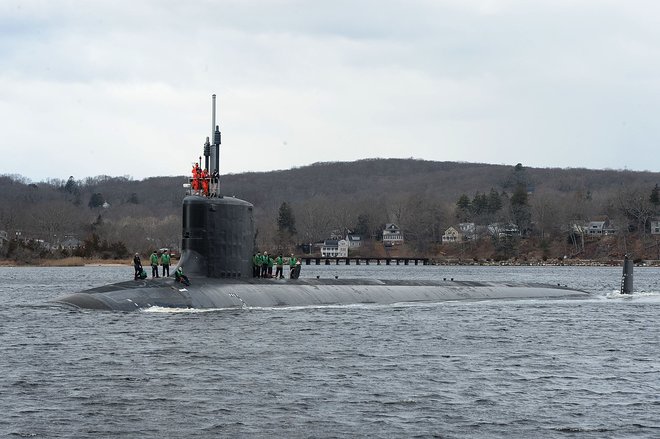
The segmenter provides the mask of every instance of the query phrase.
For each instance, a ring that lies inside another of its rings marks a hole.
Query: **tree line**
[[[454,250],[440,244],[443,233],[450,226],[461,222],[517,224],[522,237],[506,250],[506,256],[517,256],[530,241],[537,248],[543,248],[551,257],[573,252],[570,236],[573,223],[608,217],[617,227],[616,252],[636,244],[638,252],[653,255],[655,239],[650,233],[650,223],[658,214],[658,185],[660,173],[647,171],[529,168],[519,164],[514,166],[399,159],[370,159],[353,162],[320,163],[282,171],[222,175],[220,181],[221,193],[253,202],[257,233],[254,241],[259,248],[301,251],[297,246],[316,242],[349,230],[363,236],[368,243],[363,252],[381,251],[378,241],[385,223],[395,223],[403,230],[408,252],[432,256]],[[162,247],[178,248],[181,238],[181,202],[187,177],[155,177],[137,181],[128,176],[52,179],[35,183],[19,175],[2,175],[0,179],[0,231],[6,231],[8,241],[0,249],[0,257],[11,258],[20,253],[35,255],[35,249],[21,249],[22,245],[36,247],[42,242],[51,244],[51,251],[40,250],[39,257],[67,254],[69,249],[57,247],[72,238],[84,242],[85,256],[123,258],[136,251],[147,253]],[[459,248],[464,255],[479,251],[479,243],[463,243]],[[487,251],[497,252],[496,246]]]

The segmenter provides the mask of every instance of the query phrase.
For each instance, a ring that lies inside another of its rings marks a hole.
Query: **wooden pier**
[[[368,265],[372,264],[377,265],[429,265],[429,258],[411,257],[307,257],[303,256],[298,258],[299,259],[304,260],[305,265],[333,265],[361,265],[363,264]]]

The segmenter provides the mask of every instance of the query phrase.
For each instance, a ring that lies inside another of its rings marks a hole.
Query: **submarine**
[[[219,128],[215,123],[215,94],[212,98],[212,144],[207,137],[204,147],[204,169],[209,177],[202,188],[185,184],[189,191],[182,201],[182,223],[181,256],[175,270],[181,266],[190,280],[190,285],[185,285],[172,278],[130,280],[80,291],[55,299],[56,303],[82,309],[117,311],[134,311],[151,307],[217,309],[323,306],[365,304],[429,303],[446,301],[471,300],[558,298],[585,298],[591,296],[588,292],[563,286],[538,283],[500,282],[409,280],[290,278],[292,279],[254,278],[252,272],[252,256],[255,252],[253,205],[241,199],[222,195],[217,182],[221,137]]]

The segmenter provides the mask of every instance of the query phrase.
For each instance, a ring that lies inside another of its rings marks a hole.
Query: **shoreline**
[[[623,260],[610,259],[611,260],[597,260],[578,259],[574,260],[552,261],[480,261],[468,260],[464,261],[456,260],[431,260],[429,266],[482,266],[486,267],[501,266],[505,267],[516,266],[536,266],[540,267],[547,266],[558,267],[556,266],[587,267],[621,267],[623,264]],[[99,259],[87,259],[79,257],[71,257],[62,259],[46,259],[37,261],[23,262],[19,262],[12,260],[0,259],[0,267],[81,267],[85,266],[94,267],[133,267],[132,261],[109,260]],[[633,265],[637,267],[660,267],[660,260],[644,260]],[[176,260],[173,260],[172,266],[176,265]],[[392,266],[400,265],[393,263]]]

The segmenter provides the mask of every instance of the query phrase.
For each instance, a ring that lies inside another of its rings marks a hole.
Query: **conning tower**
[[[211,177],[208,184],[215,190],[209,191],[192,191],[183,199],[182,253],[179,265],[183,266],[186,273],[201,275],[214,278],[250,278],[252,274],[252,255],[254,236],[253,204],[236,198],[222,196],[217,181],[219,170],[219,154],[220,136],[219,127],[215,125],[215,93],[212,104],[213,148],[210,148],[208,137],[204,145],[204,154],[206,158],[204,168]],[[213,177],[214,173],[216,179],[214,184]]]

